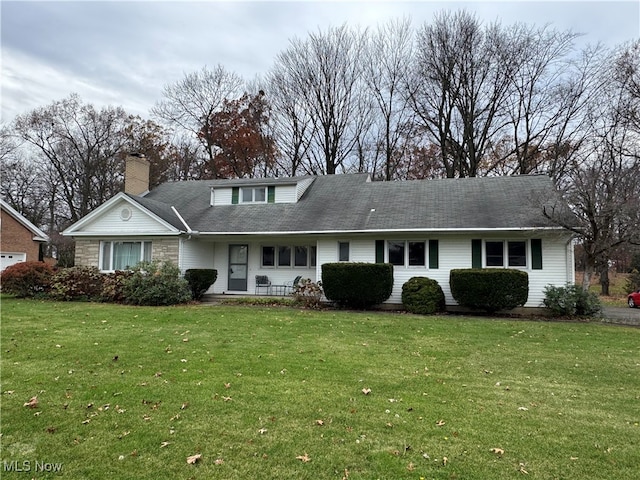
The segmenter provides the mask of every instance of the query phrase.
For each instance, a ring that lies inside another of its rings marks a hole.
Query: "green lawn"
[[[461,317],[425,317],[390,313],[318,312],[286,308],[235,306],[186,306],[166,308],[139,308],[99,304],[39,302],[2,297],[1,417],[2,479],[51,478],[90,479],[490,479],[638,479],[640,474],[640,329],[591,323],[556,323]],[[191,455],[202,455],[195,464],[186,463]],[[36,396],[35,408],[25,405]]]

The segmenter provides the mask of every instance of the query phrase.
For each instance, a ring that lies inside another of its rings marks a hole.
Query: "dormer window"
[[[263,187],[244,187],[240,188],[241,199],[241,203],[266,203],[267,200],[266,195],[266,187],[262,186]]]

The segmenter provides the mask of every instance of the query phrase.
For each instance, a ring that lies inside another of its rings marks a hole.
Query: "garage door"
[[[0,255],[0,271],[12,265],[20,262],[24,262],[26,258],[26,253],[10,253],[2,252]]]

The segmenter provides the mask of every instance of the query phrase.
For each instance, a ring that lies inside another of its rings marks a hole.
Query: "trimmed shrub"
[[[402,291],[402,303],[406,310],[412,313],[419,314],[430,314],[445,310],[445,298],[444,293],[437,281],[426,277],[413,277],[403,284]]]
[[[152,262],[142,262],[133,268],[131,276],[124,280],[123,291],[126,304],[154,306],[178,304],[188,302],[191,298],[191,290],[187,281],[181,277],[179,268],[171,262],[160,263],[156,261]]]
[[[579,285],[573,285],[558,287],[549,285],[544,288],[545,297],[543,301],[544,305],[550,310],[553,315],[560,316],[594,316],[601,312],[602,306],[598,296],[593,292],[587,292]]]
[[[100,272],[97,267],[81,266],[59,269],[54,276],[49,294],[55,299],[68,301],[73,300],[88,300],[99,299],[103,289],[103,276]]]
[[[0,274],[0,284],[3,292],[11,294],[19,298],[33,297],[47,293],[50,287],[55,270],[45,262],[31,261],[17,263],[8,267]]]
[[[321,302],[323,294],[322,282],[315,283],[310,279],[302,279],[294,286],[293,293],[296,303],[300,304],[307,308],[317,309],[321,307]]]
[[[111,273],[104,274],[103,282],[103,286],[101,294],[101,299],[104,302],[119,303],[125,303],[125,295],[124,291],[125,287],[125,283],[133,274],[132,272],[119,270]]]
[[[189,284],[192,294],[192,298],[195,300],[201,300],[206,291],[214,284],[217,278],[217,270],[213,269],[187,269],[184,276]]]
[[[372,263],[327,263],[322,265],[322,283],[325,295],[329,300],[335,302],[341,307],[356,308],[369,308],[375,305],[382,303],[390,297],[393,285],[393,268],[392,264]]]
[[[452,295],[459,305],[473,309],[485,311],[491,313],[502,310],[508,310],[525,304],[528,298],[528,274],[524,271],[513,269],[506,269],[488,268],[486,269],[455,269],[450,271],[450,286]]]

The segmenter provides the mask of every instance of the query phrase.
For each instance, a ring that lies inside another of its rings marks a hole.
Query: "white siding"
[[[275,203],[296,203],[300,195],[301,195],[299,186],[295,184],[289,185],[275,185]],[[233,187],[226,187],[224,188],[218,188],[214,189],[211,195],[213,204],[214,206],[219,205],[232,205],[232,195]],[[303,188],[301,192],[305,192]]]
[[[123,200],[114,204],[110,209],[83,227],[81,233],[112,234],[117,231],[120,234],[156,234],[169,233],[170,231],[167,227],[147,214],[147,213]],[[125,207],[131,211],[131,217],[127,220],[123,220],[121,213]]]
[[[213,201],[213,205],[232,205],[232,188],[219,188],[213,190],[212,197]]]
[[[305,192],[309,186],[313,183],[314,179],[315,178],[309,178],[307,179],[301,180],[297,183],[296,190],[296,200],[299,200]]]
[[[391,296],[386,303],[395,304],[401,303],[402,285],[413,276],[423,276],[436,280],[443,290],[447,305],[454,305],[458,304],[452,297],[449,282],[449,276],[452,269],[471,268],[471,238],[486,238],[480,234],[474,235],[452,235],[432,236],[422,239],[406,237],[383,238],[386,240],[439,240],[439,268],[415,267],[394,266],[394,285]],[[528,242],[528,267],[523,269],[529,276],[530,293],[525,307],[538,307],[542,305],[544,287],[549,284],[564,285],[573,278],[571,250],[567,245],[568,238],[562,235],[546,236],[534,235],[534,238],[542,238],[543,270],[531,270],[531,254]],[[350,262],[375,262],[375,239],[384,239],[379,236],[375,238],[360,238],[350,240]],[[317,278],[321,279],[321,267],[323,263],[336,262],[338,257],[337,241],[349,241],[345,238],[334,237],[318,240],[318,257]]]
[[[297,203],[297,198],[296,185],[276,185],[275,190],[275,203]]]

